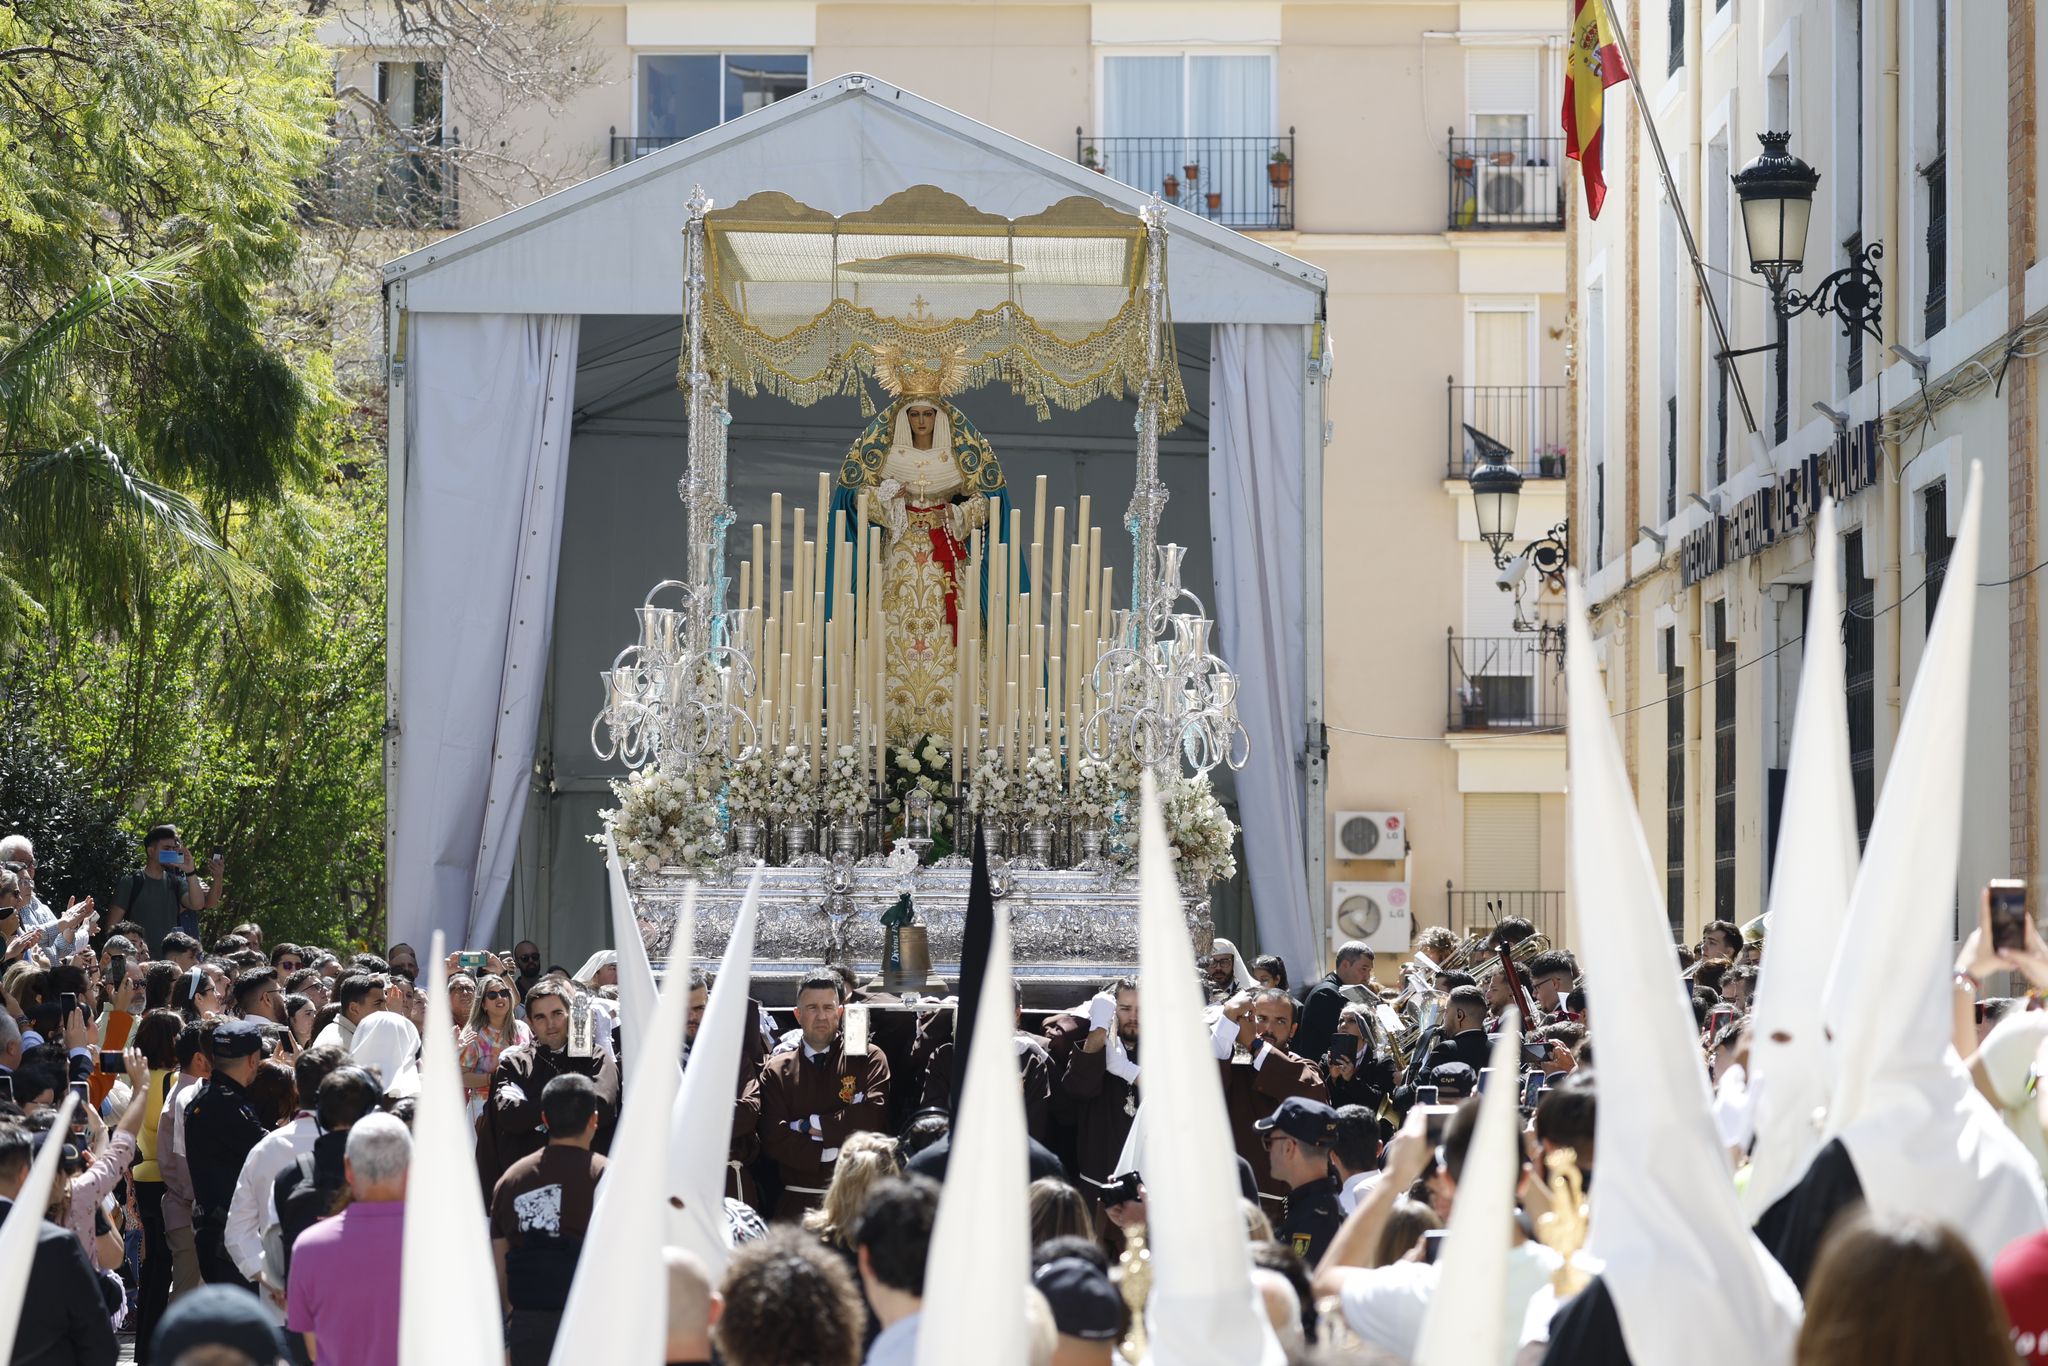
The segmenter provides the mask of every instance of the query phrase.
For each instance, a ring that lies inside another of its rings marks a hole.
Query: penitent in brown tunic
[[[785,1189],[774,1217],[792,1221],[818,1204],[831,1178],[840,1145],[854,1132],[884,1130],[890,1071],[885,1055],[871,1044],[864,1055],[846,1056],[842,1040],[836,1040],[828,1052],[807,1055],[803,1044],[772,1056],[742,1097],[741,1105],[751,1113],[761,1152],[777,1163]]]
[[[1237,1151],[1250,1165],[1257,1180],[1263,1206],[1276,1223],[1289,1189],[1271,1177],[1264,1149],[1263,1135],[1254,1127],[1256,1121],[1271,1115],[1284,1099],[1300,1096],[1328,1103],[1328,1087],[1318,1067],[1306,1059],[1256,1042],[1251,1053],[1221,1064],[1226,1105]],[[1265,1055],[1262,1065],[1254,1065],[1262,1051]]]

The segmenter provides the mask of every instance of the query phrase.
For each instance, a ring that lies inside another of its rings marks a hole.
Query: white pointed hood
[[[35,1156],[23,1184],[0,1227],[0,1361],[13,1361],[13,1348],[43,1220],[64,1144],[60,1141],[45,1141]],[[77,1103],[76,1094],[65,1089],[50,1134],[65,1134]]]
[[[619,1018],[628,1050],[635,1046],[652,1020],[657,1000],[657,986],[639,927],[626,877],[609,830],[605,838],[611,925],[617,954]],[[690,963],[682,962],[686,972]]]
[[[1727,1157],[1716,1131],[1698,1033],[1676,965],[1665,914],[1662,875],[1652,865],[1618,746],[1587,622],[1583,591],[1575,573],[1568,578],[1567,642],[1569,875],[1578,923],[1578,942],[1598,1033],[1597,1158],[1588,1251],[1600,1258],[1630,1356],[1646,1366],[1718,1366],[1731,1358],[1771,1366],[1789,1361],[1800,1317],[1798,1294],[1778,1264],[1753,1236],[1737,1204]],[[1704,1334],[1690,1316],[1672,1311],[1675,1286],[1713,1286],[1716,1330]]]
[[[1836,1069],[1825,1135],[1843,1139],[1870,1204],[1879,1212],[1917,1215],[1945,1222],[1962,1234],[1987,1268],[2003,1245],[2048,1225],[2039,1166],[1967,1078],[1952,1048],[1951,924],[1955,905],[1981,518],[1981,474],[1973,461],[1949,575],[1905,709],[1823,1004]],[[1975,897],[1962,898],[1963,914],[1975,915]]]
[[[1412,1366],[1501,1366],[1504,1335],[1510,1328],[1519,1334],[1520,1322],[1504,1326],[1507,1260],[1511,1248],[1510,1229],[1518,1201],[1514,1168],[1520,1153],[1517,1087],[1509,1083],[1519,1075],[1520,1013],[1511,1006],[1493,1043],[1489,1062],[1494,1080],[1482,1097],[1479,1116],[1461,1171],[1440,1264],[1439,1281],[1428,1302]]]
[[[414,1095],[420,1086],[418,1068],[422,1041],[420,1032],[407,1017],[388,1011],[377,1011],[362,1019],[350,1047],[351,1061],[355,1064],[374,1068],[381,1079],[385,1095],[396,1098]],[[445,1011],[439,1018],[449,1018]]]
[[[476,1177],[474,1132],[468,1115],[453,1032],[447,1028],[429,1029],[417,1077],[417,1094],[404,1214],[399,1366],[500,1366],[504,1359],[501,1310],[483,1195]],[[435,930],[428,959],[427,1017],[434,1020],[449,1020],[445,934]],[[379,1012],[366,1020],[391,1019],[405,1025],[415,1044],[422,1042],[407,1020]]]
[[[1025,1291],[1030,1282],[1029,1160],[1025,1113],[1012,1032],[991,1027],[1016,1015],[1008,915],[997,913],[979,1007],[984,1027],[973,1030],[943,1192],[930,1242],[916,1357],[917,1366],[946,1366],[970,1360],[984,1366],[1025,1366],[1030,1354],[1023,1327]]]
[[[668,1184],[667,1243],[697,1255],[714,1284],[721,1280],[731,1255],[730,1231],[724,1216],[724,1171],[730,1148],[732,1105],[739,1086],[739,1069],[746,1031],[756,1026],[748,1005],[762,871],[756,864],[724,953],[675,1102],[671,1121]],[[690,961],[671,958],[667,976],[688,978]]]
[[[1152,1283],[1146,1314],[1149,1346],[1146,1361],[1161,1366],[1281,1366],[1285,1358],[1251,1282],[1235,1155],[1216,1058],[1203,1017],[1203,999],[1192,969],[1196,960],[1168,847],[1155,778],[1148,770],[1143,780],[1139,851],[1142,1028],[1147,1099],[1174,1122],[1148,1127],[1141,1169],[1147,1192]]]
[[[668,1160],[669,1125],[679,1077],[678,1065],[688,1010],[688,973],[671,971],[642,1045],[637,1046],[605,1172],[599,1183],[589,1223],[551,1354],[551,1366],[567,1366],[588,1360],[596,1343],[607,1361],[636,1364],[664,1362],[667,1337],[667,1271],[662,1251],[666,1228],[665,1203],[650,1196],[661,1189]],[[675,935],[687,964],[694,931],[697,884],[687,884]]]
[[[1830,1068],[1819,992],[1839,943],[1857,863],[1855,797],[1850,774],[1839,554],[1834,503],[1825,500],[1816,525],[1813,584],[1806,614],[1804,653],[1768,912],[1769,931],[1751,1020],[1748,1083],[1755,1133],[1751,1170],[1741,1201],[1752,1224],[1801,1177],[1821,1144],[1819,1115],[1827,1105]]]

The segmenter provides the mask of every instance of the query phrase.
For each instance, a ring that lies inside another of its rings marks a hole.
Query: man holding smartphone
[[[165,824],[151,828],[146,837],[142,870],[124,876],[115,891],[114,904],[119,913],[143,926],[152,950],[161,944],[165,936],[181,928],[181,919],[187,912],[195,916],[218,905],[222,888],[223,857],[217,853],[208,865],[211,881],[201,877],[175,826]]]

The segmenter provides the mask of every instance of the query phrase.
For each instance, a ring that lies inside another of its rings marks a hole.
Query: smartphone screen
[[[62,1027],[68,1027],[72,1015],[78,1011],[78,996],[74,993],[60,993],[59,1000],[59,1013]]]
[[[1987,885],[1989,900],[1993,950],[2019,950],[2025,946],[2026,884],[2019,879],[1993,879]]]
[[[1423,1235],[1422,1246],[1422,1260],[1426,1263],[1436,1263],[1440,1256],[1444,1241],[1447,1236],[1447,1230],[1438,1229],[1426,1231]]]
[[[125,1056],[120,1050],[101,1050],[98,1057],[98,1072],[107,1075],[122,1075],[126,1073]]]
[[[1481,1068],[1478,1074],[1477,1094],[1485,1094],[1493,1079],[1495,1072],[1494,1067]]]
[[[1534,1110],[1544,1087],[1545,1075],[1538,1071],[1531,1071],[1525,1079],[1521,1107],[1525,1110]]]
[[[1426,1140],[1433,1148],[1441,1144],[1450,1119],[1456,1110],[1456,1106],[1430,1104],[1421,1107],[1424,1113],[1425,1131]]]
[[[83,1107],[90,1105],[88,1083],[80,1081],[70,1082],[70,1089],[78,1097],[80,1108],[73,1123],[83,1123]]]
[[[1439,1096],[1439,1089],[1433,1085],[1420,1085],[1415,1088],[1415,1099],[1417,1104],[1423,1106],[1434,1106],[1438,1104]]]
[[[176,867],[182,865],[182,856],[178,851],[170,849],[160,850],[157,857],[160,865],[167,867]]]

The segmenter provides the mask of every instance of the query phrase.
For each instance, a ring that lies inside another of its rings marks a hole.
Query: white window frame
[[[814,49],[800,46],[764,44],[739,47],[729,45],[718,47],[660,46],[631,48],[628,77],[629,123],[634,138],[653,135],[642,130],[639,97],[641,63],[643,58],[670,56],[716,56],[719,60],[717,108],[719,113],[718,127],[727,121],[725,114],[725,87],[727,58],[735,52],[763,56],[802,56],[805,62],[804,80],[807,88],[813,81]]]
[[[1544,58],[1551,52],[1547,44],[1532,42],[1527,44],[1515,43],[1475,44],[1467,46],[1465,66],[1465,93],[1467,136],[1476,138],[1476,119],[1483,116],[1525,115],[1529,121],[1527,137],[1532,140],[1555,136],[1552,126],[1556,116],[1548,113],[1545,95],[1549,65]],[[1480,107],[1473,99],[1471,80],[1471,53],[1476,50],[1500,51],[1509,50],[1525,52],[1533,58],[1535,74],[1532,97],[1535,107],[1527,110]]]
[[[1736,128],[1730,100],[1724,99],[1704,118],[1701,132],[1702,174],[1699,221],[1706,239],[1699,244],[1708,272],[1708,287],[1715,290],[1724,323],[1733,328],[1733,280],[1715,272],[1734,273],[1734,233],[1739,230],[1739,209],[1726,176],[1716,170],[1715,143],[1725,143],[1725,172],[1735,170]],[[1699,334],[1703,340],[1698,361],[1701,399],[1697,416],[1697,489],[1709,491],[1719,487],[1707,467],[1715,437],[1709,430],[1717,387],[1718,365],[1713,354],[1718,348],[1702,303]],[[1733,476],[1742,444],[1739,436],[1741,419],[1730,378],[1728,472]],[[1718,206],[1723,211],[1718,215],[1711,211]]]
[[[1476,385],[1476,315],[1483,313],[1519,313],[1526,316],[1528,374],[1519,384],[1532,388],[1540,385],[1539,325],[1540,301],[1535,295],[1510,295],[1496,296],[1474,295],[1465,299],[1463,334],[1463,373],[1466,385]]]
[[[1768,126],[1772,121],[1773,82],[1784,81],[1786,109],[1785,131],[1793,132],[1796,146],[1803,87],[1794,80],[1794,73],[1800,70],[1800,49],[1796,19],[1787,20],[1766,48],[1763,61],[1765,101],[1764,120]],[[1795,318],[1786,324],[1785,371],[1788,443],[1796,438],[1802,423],[1799,417],[1802,393],[1800,322]],[[1765,444],[1776,449],[1775,426],[1776,379],[1775,358],[1765,355],[1765,412],[1759,414],[1759,425],[1771,433]],[[1807,273],[1815,278],[1826,274],[1839,246],[1839,238],[1816,258],[1809,230]],[[1767,315],[1767,319],[1775,336],[1775,319]],[[1745,267],[1748,262],[1745,236]],[[1739,222],[1740,207],[1734,208]]]
[[[1279,126],[1279,44],[1232,44],[1154,47],[1126,45],[1097,45],[1095,52],[1093,98],[1099,124],[1106,115],[1106,59],[1125,57],[1178,57],[1182,63],[1181,86],[1181,138],[1189,137],[1189,92],[1188,63],[1194,57],[1264,57],[1269,64],[1271,101],[1267,132],[1245,136],[1275,138],[1282,136]],[[1144,136],[1120,133],[1101,126],[1095,130],[1095,137]]]
[[[438,48],[373,48],[368,50],[373,89],[373,102],[381,109],[385,104],[384,67],[390,64],[435,64],[441,67],[441,133],[444,143],[448,138],[452,126],[448,64],[445,52]]]

